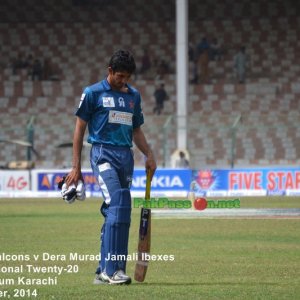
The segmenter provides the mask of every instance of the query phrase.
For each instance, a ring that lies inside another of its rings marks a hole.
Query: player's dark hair
[[[114,73],[115,72],[127,72],[130,74],[134,73],[135,69],[136,71],[136,66],[135,61],[133,56],[129,51],[125,50],[117,50],[112,56],[109,62],[109,67],[111,67]]]

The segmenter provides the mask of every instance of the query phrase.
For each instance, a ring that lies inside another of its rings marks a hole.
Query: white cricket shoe
[[[96,285],[101,284],[108,284],[108,282],[103,281],[100,275],[102,274],[96,274],[95,278],[94,279],[93,284],[98,284]]]
[[[110,284],[130,284],[131,282],[131,278],[127,275],[125,274],[123,270],[119,270],[115,272],[111,277],[106,274],[106,272],[102,272],[100,275],[100,277],[102,280],[103,281]]]

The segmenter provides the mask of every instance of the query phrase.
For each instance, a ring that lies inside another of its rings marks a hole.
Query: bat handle
[[[147,170],[146,183],[145,198],[147,200],[151,199],[150,198],[151,181],[151,179],[150,172],[148,171]]]

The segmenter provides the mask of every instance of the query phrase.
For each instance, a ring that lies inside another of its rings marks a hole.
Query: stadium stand
[[[0,23],[1,51],[5,66],[0,73],[1,139],[18,139],[26,137],[26,121],[33,115],[37,116],[35,124],[35,148],[40,152],[40,158],[36,160],[36,167],[69,167],[71,149],[62,149],[55,147],[62,143],[71,141],[74,122],[73,114],[79,100],[83,87],[104,77],[107,60],[113,50],[123,47],[131,49],[136,55],[138,66],[145,46],[149,49],[152,56],[170,62],[171,72],[162,79],[140,75],[133,79],[135,85],[142,93],[147,124],[145,131],[156,153],[160,165],[166,164],[165,160],[176,148],[176,123],[175,50],[175,2],[154,0],[146,5],[137,0],[127,1],[124,7],[122,0],[106,1],[37,1],[24,0],[21,7],[16,0],[5,0],[0,3],[1,19]],[[191,84],[189,88],[188,111],[188,149],[191,155],[191,162],[194,167],[230,167],[232,151],[232,125],[239,113],[243,116],[236,132],[235,166],[300,164],[299,121],[300,67],[298,55],[300,44],[300,31],[299,4],[289,1],[242,0],[238,2],[217,0],[205,1],[189,0],[189,40],[195,44],[204,36],[210,37],[217,36],[226,49],[222,60],[209,62],[211,82],[207,84]],[[25,69],[13,75],[9,62],[20,53],[31,54],[43,60],[48,57],[60,68],[60,81],[32,81]],[[237,48],[242,44],[246,46],[251,62],[245,85],[240,85],[235,82],[233,70],[233,56]],[[163,116],[153,116],[152,111],[154,104],[153,94],[157,80],[163,80],[170,99],[166,102]],[[0,152],[0,165],[25,158],[26,150],[11,144],[2,144]],[[170,127],[162,129],[169,115],[174,115]],[[89,167],[87,147],[83,156],[83,166]],[[143,165],[143,158],[135,150],[137,166]]]

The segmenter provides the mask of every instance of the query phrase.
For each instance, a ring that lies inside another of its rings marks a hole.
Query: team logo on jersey
[[[132,118],[133,114],[132,113],[116,111],[112,110],[110,111],[109,112],[109,120],[108,118],[109,123],[123,124],[126,125],[132,126]]]
[[[132,100],[130,100],[129,105],[130,109],[133,109],[134,107],[134,101]]]
[[[125,107],[125,102],[123,97],[119,97],[118,102],[119,102],[119,106],[121,107]]]
[[[102,97],[103,103],[103,107],[115,107],[115,105],[114,98],[112,97]]]

